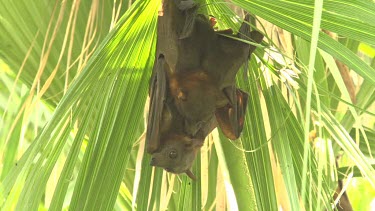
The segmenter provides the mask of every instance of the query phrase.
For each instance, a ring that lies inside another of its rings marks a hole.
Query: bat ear
[[[199,148],[203,146],[203,141],[200,139],[196,139],[192,138],[192,139],[185,140],[185,145],[186,147],[194,149]]]
[[[189,169],[184,173],[188,174],[186,175],[193,180],[196,180],[197,179],[195,175],[194,175],[190,169]]]
[[[248,98],[248,94],[236,88],[235,93],[235,97],[232,97],[233,102],[229,103],[225,106],[216,110],[215,115],[219,126],[226,137],[232,140],[237,139],[240,135],[242,131],[244,123],[244,119],[247,105]]]

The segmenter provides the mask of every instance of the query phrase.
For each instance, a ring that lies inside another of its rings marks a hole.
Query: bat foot
[[[176,1],[176,5],[178,9],[182,11],[194,8],[196,5],[194,1],[192,0],[174,0]]]

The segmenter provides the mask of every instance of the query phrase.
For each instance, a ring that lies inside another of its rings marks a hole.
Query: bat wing
[[[219,51],[212,52],[208,60],[204,65],[204,67],[210,75],[218,81],[220,89],[230,86],[235,83],[235,78],[240,68],[244,65],[245,73],[247,68],[249,58],[256,48],[256,46],[252,45],[222,36],[218,36],[219,47]],[[246,39],[255,44],[262,42],[263,36],[260,32],[256,31],[252,31],[248,33]],[[242,25],[246,25],[245,23]]]
[[[264,35],[259,32],[255,30],[251,31],[250,29],[250,25],[246,23],[250,21],[250,15],[248,14],[247,13],[244,19],[246,21],[242,23],[242,24],[239,30],[238,37],[258,44],[262,42]],[[248,54],[248,58],[256,48],[256,46],[254,45],[250,45],[250,48]]]
[[[157,58],[155,62],[151,79],[150,84],[150,88],[149,93],[150,97],[149,114],[147,123],[146,142],[147,152],[152,153],[157,150],[160,144],[160,139],[161,131],[163,116],[163,110],[165,110],[165,106],[164,104],[166,97],[167,93],[167,84],[166,73],[165,69],[167,64],[166,63],[163,54]]]
[[[226,137],[232,140],[237,139],[240,135],[243,129],[244,121],[246,110],[248,99],[248,94],[239,89],[232,87],[228,87],[224,89],[225,96],[226,95],[230,102],[225,106],[217,109],[215,113],[216,119],[219,126]]]

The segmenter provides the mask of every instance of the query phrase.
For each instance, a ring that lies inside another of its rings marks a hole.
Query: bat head
[[[195,159],[197,153],[203,144],[203,140],[197,139],[193,139],[187,136],[177,135],[169,135],[163,139],[160,147],[157,151],[152,154],[150,165],[163,168],[168,172],[178,174],[182,173],[186,173],[190,178],[195,179],[195,177],[190,170],[191,167]]]

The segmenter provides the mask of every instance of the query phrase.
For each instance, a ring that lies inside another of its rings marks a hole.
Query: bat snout
[[[148,144],[146,148],[147,152],[147,153],[151,154],[155,152],[155,150],[156,152],[158,148],[157,145],[153,144]]]

